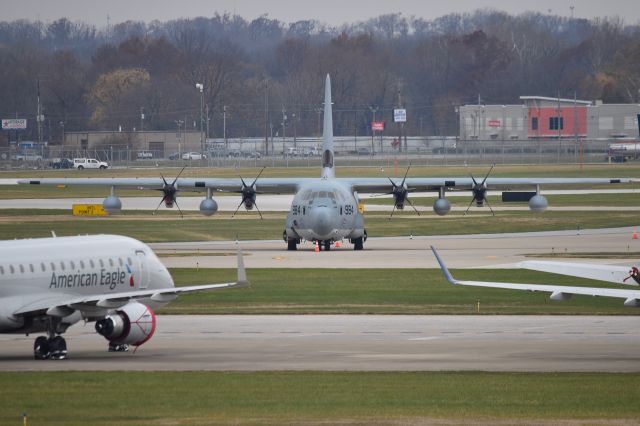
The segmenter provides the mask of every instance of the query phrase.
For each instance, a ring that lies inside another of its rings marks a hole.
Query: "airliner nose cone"
[[[326,207],[317,207],[312,210],[311,215],[311,228],[318,238],[328,238],[333,229],[330,212]]]

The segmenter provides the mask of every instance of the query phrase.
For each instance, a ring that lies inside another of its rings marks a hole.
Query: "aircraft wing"
[[[162,190],[164,186],[163,178],[31,178],[29,179],[19,179],[17,184],[28,185],[71,186],[77,185],[82,186],[99,186],[130,189]],[[180,191],[199,192],[206,192],[209,188],[214,192],[223,192],[240,191],[243,187],[241,178],[178,178],[174,184]],[[309,179],[301,178],[260,178],[256,184],[256,189],[262,193],[280,194],[295,193],[303,182]],[[253,179],[244,179],[248,183]]]
[[[451,284],[467,286],[496,288],[518,290],[522,290],[536,292],[546,292],[551,293],[550,299],[555,300],[568,300],[574,294],[591,296],[619,298],[624,299],[624,306],[640,307],[640,291],[634,290],[588,287],[532,284],[474,281],[468,281],[458,280],[454,278],[440,257],[435,247],[431,246],[433,252],[445,277]]]
[[[598,265],[582,263],[554,262],[555,261],[523,261],[518,264],[518,267],[526,269],[578,277],[609,282],[619,284],[638,286],[640,283],[640,273],[637,267],[631,267],[615,265]]]
[[[162,178],[32,178],[18,180],[18,184],[29,185],[50,185],[61,186],[84,185],[120,188],[162,190],[164,183]],[[623,178],[487,178],[486,185],[491,188],[506,189],[521,187],[532,187],[546,185],[594,185],[639,182],[639,179]],[[176,187],[181,191],[203,192],[210,188],[213,192],[223,192],[238,191],[242,189],[242,180],[238,178],[177,178]],[[438,177],[436,178],[406,178],[406,184],[408,188],[418,191],[436,191],[440,188],[444,188],[449,191],[462,190],[471,190],[474,181],[469,177]],[[336,180],[343,183],[359,193],[379,193],[389,191],[391,183],[389,179],[399,186],[403,178],[382,178],[336,178]],[[294,194],[303,183],[313,179],[309,178],[260,178],[256,183],[256,190],[262,193],[281,194]],[[252,181],[249,177],[245,182]]]
[[[98,294],[78,297],[70,294],[41,298],[31,301],[13,312],[14,315],[25,315],[45,312],[48,315],[64,317],[76,310],[88,313],[97,312],[103,312],[110,309],[116,309],[128,304],[131,300],[146,299],[161,303],[171,302],[181,294],[206,290],[215,290],[246,287],[250,285],[247,279],[241,250],[238,254],[238,263],[237,278],[235,282],[154,289],[147,289],[124,292]]]
[[[626,178],[494,178],[488,177],[485,184],[488,188],[505,189],[542,186],[551,185],[603,185],[625,183],[640,182],[640,179]],[[407,188],[417,191],[436,191],[443,187],[448,191],[461,191],[470,190],[474,184],[473,180],[469,177],[407,178],[405,182]],[[393,178],[337,178],[350,186],[359,193],[375,193],[388,191],[390,186],[390,179],[397,185],[402,184],[402,176]]]

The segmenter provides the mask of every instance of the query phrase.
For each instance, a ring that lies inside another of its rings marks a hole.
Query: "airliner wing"
[[[531,270],[539,271],[603,281],[619,284],[638,286],[640,283],[640,273],[637,267],[631,267],[615,265],[610,265],[562,262],[550,261],[523,261],[518,264],[518,267]]]
[[[495,282],[473,281],[468,281],[458,280],[454,278],[440,257],[435,247],[431,246],[433,252],[445,277],[451,284],[467,286],[496,288],[518,290],[522,290],[536,292],[546,292],[551,293],[550,299],[555,300],[568,300],[573,294],[604,297],[611,297],[624,299],[624,306],[640,307],[640,291],[634,290],[588,287],[549,285],[527,284]]]
[[[41,298],[33,300],[13,312],[14,315],[25,315],[46,312],[47,315],[64,317],[77,310],[89,313],[115,309],[124,306],[132,300],[143,299],[149,299],[155,302],[164,303],[172,301],[181,294],[206,290],[215,290],[246,287],[250,285],[247,279],[241,251],[238,251],[238,260],[237,278],[235,282],[210,284],[156,289],[146,289],[126,292],[108,293],[80,297],[71,294]]]

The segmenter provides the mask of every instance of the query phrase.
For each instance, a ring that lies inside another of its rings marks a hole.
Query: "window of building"
[[[549,120],[549,129],[552,130],[561,130],[564,128],[563,117],[550,117]]]
[[[538,117],[532,117],[531,126],[532,130],[538,130]]]

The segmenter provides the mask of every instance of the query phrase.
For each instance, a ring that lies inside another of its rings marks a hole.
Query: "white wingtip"
[[[438,262],[443,273],[448,282],[452,284],[457,284],[457,282],[453,277],[441,258],[440,257],[435,247],[431,245],[431,249],[436,258],[437,262]]]
[[[247,278],[244,264],[242,251],[240,248],[237,255],[237,278],[235,286],[239,287],[244,286],[249,286],[249,282]]]

